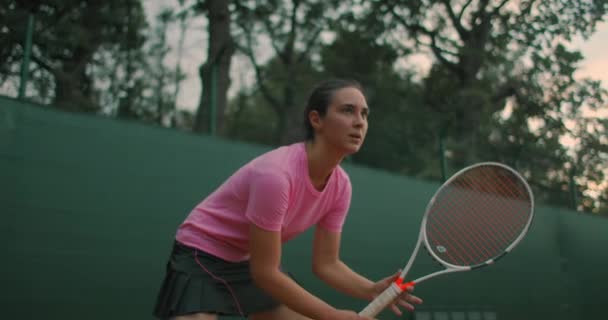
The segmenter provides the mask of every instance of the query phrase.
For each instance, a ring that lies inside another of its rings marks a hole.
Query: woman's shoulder
[[[262,154],[253,160],[252,163],[256,168],[261,169],[270,168],[277,169],[274,171],[281,171],[281,169],[287,169],[297,163],[297,159],[301,158],[301,154],[304,150],[302,145],[298,143],[290,145],[281,146]]]
[[[298,160],[301,156],[300,149],[304,149],[297,144],[290,145],[278,147],[263,154],[254,159],[249,165],[249,170],[256,175],[266,175],[286,177],[292,175],[297,167]]]

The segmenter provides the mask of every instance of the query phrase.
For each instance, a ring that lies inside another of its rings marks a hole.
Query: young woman
[[[158,297],[155,314],[158,318],[213,320],[223,314],[245,316],[252,320],[306,319],[329,320],[365,319],[353,311],[336,309],[308,292],[281,269],[281,256],[282,244],[311,227],[316,226],[313,244],[313,272],[322,280],[339,291],[360,299],[371,300],[389,286],[395,275],[373,282],[356,273],[341,261],[339,255],[341,231],[351,201],[351,186],[347,173],[339,166],[344,157],[359,151],[367,133],[369,109],[361,86],[353,81],[336,79],[322,82],[311,93],[306,109],[307,141],[279,148],[259,156],[241,168],[194,209],[178,229],[175,243],[167,268],[167,273]],[[422,303],[418,297],[405,293],[391,307],[395,313],[400,314],[397,304],[413,311],[413,304]]]

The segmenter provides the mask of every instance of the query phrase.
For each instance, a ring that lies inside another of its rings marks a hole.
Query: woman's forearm
[[[335,289],[341,292],[354,297],[365,300],[369,300],[373,299],[373,290],[374,282],[373,282],[357,273],[351,269],[341,261],[338,260],[333,263],[314,268],[314,272],[316,276]]]
[[[286,275],[277,269],[276,271],[269,271],[254,273],[253,276],[256,284],[278,301],[294,311],[310,318],[322,320],[331,318],[336,309],[308,292]]]

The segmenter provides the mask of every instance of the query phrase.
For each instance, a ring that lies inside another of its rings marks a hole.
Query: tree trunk
[[[135,48],[133,47],[134,41],[134,31],[132,23],[133,13],[132,0],[127,0],[126,5],[127,13],[126,17],[127,21],[127,28],[126,55],[124,88],[126,95],[123,97],[119,98],[117,117],[121,119],[133,119],[137,118],[133,105],[135,92],[133,79],[135,71],[134,64],[134,54]]]
[[[86,73],[86,69],[87,61],[91,61],[87,54],[84,54],[76,56],[73,61],[65,61],[61,69],[52,71],[55,82],[55,95],[53,103],[61,109],[69,111],[90,112],[94,112],[98,110],[98,106],[93,101],[92,96],[92,87],[91,80]]]
[[[295,103],[296,78],[295,69],[295,65],[293,63],[286,65],[287,71],[287,83],[285,83],[284,92],[284,100],[283,109],[285,111],[280,114],[280,123],[278,129],[278,141],[280,145],[284,145],[296,142],[303,139],[303,111]]]
[[[230,84],[230,77],[229,75],[231,60],[235,50],[230,28],[231,21],[229,7],[229,2],[224,0],[209,0],[207,3],[207,11],[209,23],[209,36],[208,57],[206,62],[199,68],[199,75],[202,85],[202,90],[197,111],[193,131],[203,133],[210,132],[209,119],[211,111],[212,81],[213,64],[216,68],[215,101],[216,115],[215,122],[218,133],[224,132],[224,125],[225,111],[227,103],[227,94]]]

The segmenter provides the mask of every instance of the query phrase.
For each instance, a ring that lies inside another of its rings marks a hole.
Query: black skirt
[[[252,313],[271,310],[279,306],[279,303],[261,289],[256,286],[251,277],[248,261],[236,263],[230,262],[193,248],[175,242],[166,269],[166,274],[156,302],[154,314],[158,319],[168,319],[172,317],[196,313],[206,313],[224,315],[246,316]]]

